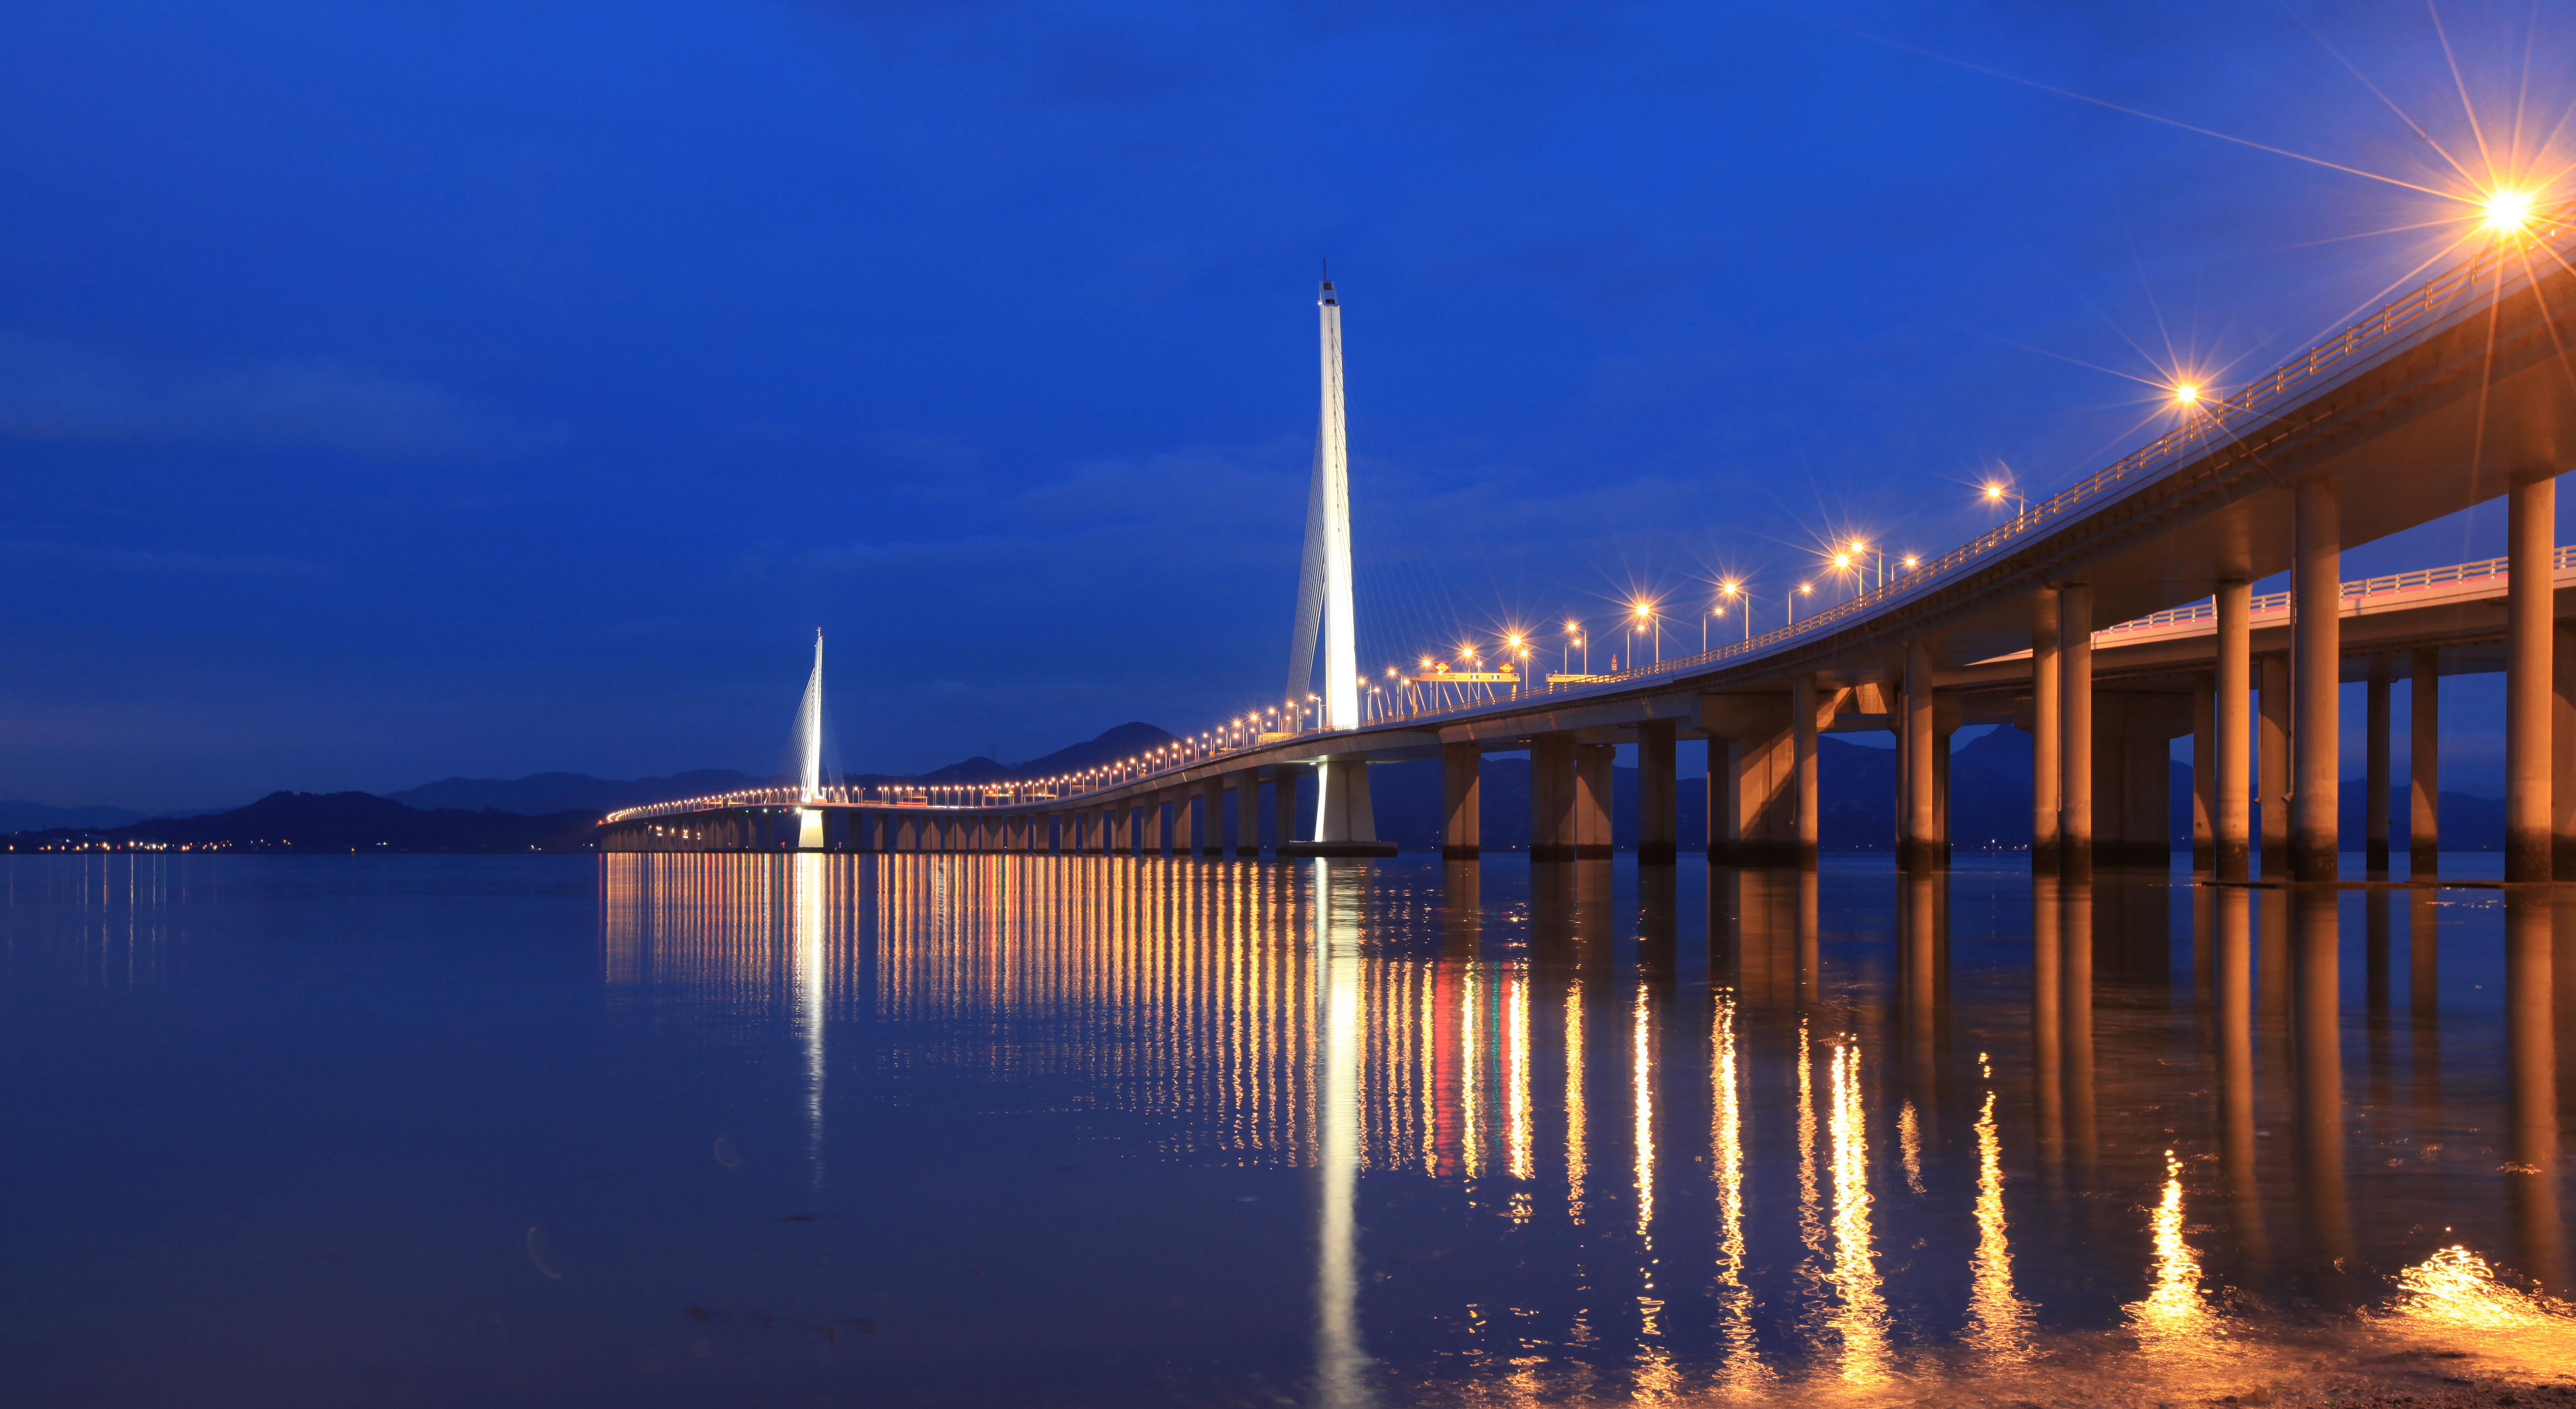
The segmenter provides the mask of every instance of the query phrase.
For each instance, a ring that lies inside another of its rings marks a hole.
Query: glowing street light
[[[2186,407],[2196,406],[2200,400],[2203,390],[2200,386],[2190,383],[2177,384],[2173,391],[2173,400],[2178,405]]]
[[[2511,235],[2525,232],[2534,219],[2536,202],[2532,192],[2507,188],[2490,192],[2481,203],[2484,228],[2495,235]]]

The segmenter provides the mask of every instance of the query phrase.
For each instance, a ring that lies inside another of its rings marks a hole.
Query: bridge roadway
[[[2204,396],[2172,431],[1970,543],[1876,590],[1756,640],[1603,680],[1341,731],[1277,736],[1091,780],[1074,795],[993,794],[958,809],[825,802],[828,827],[798,827],[806,844],[1023,850],[1161,850],[1168,802],[1179,835],[1216,854],[1225,792],[1235,793],[1237,854],[1256,849],[1260,783],[1270,782],[1286,855],[1380,855],[1366,785],[1368,764],[1442,757],[1448,855],[1479,849],[1477,761],[1485,751],[1530,751],[1534,860],[1607,855],[1611,745],[1634,742],[1641,767],[1640,861],[1675,859],[1675,742],[1711,739],[1712,858],[1737,864],[1812,866],[1816,853],[1816,733],[1886,727],[1899,738],[1897,853],[1910,871],[1946,865],[1946,733],[1965,724],[2013,719],[2034,734],[2033,865],[2079,881],[2095,866],[2164,858],[2164,760],[2173,738],[2193,734],[2204,858],[2220,879],[2244,879],[2260,853],[2266,874],[2329,881],[2337,874],[2341,681],[2372,680],[2369,776],[2385,798],[2387,681],[2401,659],[2416,688],[2416,844],[2436,836],[2431,729],[2440,674],[2501,669],[2506,676],[2507,880],[2576,879],[2576,642],[2562,647],[2569,583],[2554,538],[2556,478],[2576,455],[2576,374],[2563,352],[2576,335],[2576,272],[2559,256],[2576,238],[2558,227],[2541,237],[2506,236],[2344,331],[2225,396]],[[2340,582],[2340,552],[2503,496],[2509,501],[2508,555],[2381,593]],[[770,843],[799,801],[733,796],[617,813],[604,822],[603,849]],[[1295,778],[1336,769],[1335,815],[1297,815]],[[2287,570],[2292,589],[2258,613],[2251,583]],[[2385,857],[2384,803],[2373,808],[2373,862]]]

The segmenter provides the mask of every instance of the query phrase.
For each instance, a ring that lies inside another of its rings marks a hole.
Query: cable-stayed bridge
[[[1748,641],[1609,675],[1533,680],[1498,671],[1466,688],[1373,697],[1357,675],[1338,296],[1321,289],[1322,402],[1289,685],[1281,711],[1080,775],[946,791],[836,789],[809,763],[797,785],[630,809],[603,820],[603,848],[1104,851],[1259,854],[1264,786],[1283,855],[1380,856],[1367,783],[1371,763],[1442,758],[1447,855],[1479,853],[1481,755],[1529,752],[1534,860],[1607,856],[1613,748],[1637,746],[1641,863],[1676,860],[1676,743],[1709,740],[1710,859],[1744,866],[1815,864],[1818,733],[1878,729],[1897,736],[1898,856],[1913,871],[1946,866],[1948,734],[1965,725],[2013,721],[2034,736],[2033,864],[2075,880],[2100,864],[2164,863],[2171,741],[2192,737],[2197,858],[2224,880],[2262,873],[2330,881],[2348,840],[2386,866],[2390,689],[2401,678],[2411,689],[2414,875],[2429,875],[2438,841],[2438,699],[2443,675],[2500,671],[2506,676],[2507,880],[2576,879],[2576,641],[2562,642],[2576,570],[2553,541],[2556,477],[2576,459],[2576,274],[2565,259],[2576,230],[2536,220],[2497,228],[2477,252],[2296,358],[2234,389],[2180,388],[2180,424],[2011,520],[1840,604]],[[2509,501],[2509,552],[2502,558],[2346,583],[2341,552],[2501,497]],[[2368,680],[2368,836],[2339,836],[2340,684]],[[799,726],[819,758],[820,647]],[[2286,570],[2291,590],[2258,600],[2251,584]]]

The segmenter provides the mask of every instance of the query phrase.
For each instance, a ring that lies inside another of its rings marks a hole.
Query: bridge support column
[[[1817,755],[1817,696],[1815,676],[1808,674],[1796,677],[1792,683],[1792,726],[1795,780],[1795,865],[1804,870],[1814,870],[1818,863],[1819,825],[1819,797]]]
[[[2261,842],[2261,872],[2268,878],[2281,878],[2288,873],[2291,777],[2291,690],[2288,658],[2276,653],[2261,657],[2259,696],[2261,719],[2259,756],[2257,762]]]
[[[1699,725],[1709,737],[1708,805],[1709,831],[1708,859],[1714,864],[1737,866],[1796,865],[1794,747],[1785,696],[1702,695]]]
[[[1364,759],[1338,759],[1322,762],[1317,770],[1319,794],[1315,837],[1296,844],[1295,855],[1327,857],[1391,856],[1396,853],[1395,843],[1376,839],[1367,765]]]
[[[1678,849],[1677,766],[1677,722],[1671,719],[1656,719],[1640,724],[1637,753],[1639,766],[1639,812],[1637,854],[1640,865],[1676,865]]]
[[[2365,874],[2372,879],[2385,879],[2389,870],[2391,843],[2390,825],[2391,755],[2391,679],[2387,658],[2374,655],[2367,662],[2365,749]]]
[[[2553,792],[2550,778],[2553,699],[2554,591],[2552,564],[2555,521],[2555,481],[2545,471],[2518,473],[2509,493],[2506,703],[2506,881],[2544,881],[2552,879]]]
[[[1555,862],[1576,860],[1575,743],[1571,734],[1553,733],[1534,736],[1530,748],[1531,857],[1534,862]]]
[[[2251,581],[2222,579],[2216,586],[2216,664],[2213,697],[2212,781],[2214,786],[2213,872],[2219,881],[2243,881],[2250,877],[2251,856],[2250,768],[2252,663],[2250,651]]]
[[[1947,863],[1940,850],[1936,817],[1935,754],[1935,698],[1931,643],[1918,637],[1906,644],[1901,747],[1898,760],[1902,772],[1899,786],[1900,810],[1899,869],[1929,873]]]
[[[2206,673],[2195,673],[2192,679],[2192,821],[2191,826],[2192,870],[2197,874],[2211,872],[2215,855],[2215,702],[2211,679]]]
[[[2059,869],[2064,723],[2062,707],[2060,594],[2056,588],[2043,588],[2036,594],[2033,605],[2032,654],[2033,811],[2032,816],[2031,864],[2033,876],[2055,876]]]
[[[1148,849],[1151,854],[1189,855],[1192,847],[1194,794],[1185,789],[1176,787],[1158,796],[1149,806],[1148,813],[1155,820],[1156,839]],[[1166,801],[1171,806],[1167,833],[1164,829],[1162,810]]]
[[[2576,633],[2562,626],[2553,629],[2553,691],[2551,716],[2553,877],[2576,880],[2576,783],[2560,788],[2556,780],[2576,778]]]
[[[2090,881],[2092,873],[2093,704],[2092,691],[2092,591],[2090,583],[2066,583],[2059,588],[2060,664],[2060,767],[2059,872],[2063,881]]]
[[[1575,858],[1580,860],[1609,859],[1613,850],[1612,814],[1615,756],[1615,747],[1607,744],[1577,745],[1575,749]]]
[[[1477,860],[1481,852],[1481,746],[1471,742],[1445,744],[1442,752],[1443,784],[1443,857],[1450,860]]]
[[[2331,478],[2311,478],[2295,485],[2293,577],[2293,657],[2295,791],[2292,801],[2291,870],[2297,881],[2330,881],[2337,878],[2339,846],[2340,543],[2339,484]]]
[[[2425,879],[2439,874],[2439,648],[2421,647],[2411,652],[2410,715],[2410,879]]]
[[[1261,854],[1260,799],[1259,777],[1257,770],[1244,770],[1229,775],[1235,794],[1236,827],[1235,856],[1256,858]]]
[[[1289,848],[1304,837],[1298,818],[1297,797],[1299,775],[1306,770],[1300,765],[1281,764],[1273,768],[1273,803],[1274,849],[1283,859],[1290,854]]]
[[[1225,780],[1222,775],[1211,775],[1200,782],[1198,811],[1201,833],[1198,855],[1205,857],[1220,857],[1224,855]]]

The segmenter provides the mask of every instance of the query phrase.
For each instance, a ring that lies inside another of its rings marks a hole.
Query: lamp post
[[[2028,512],[2027,499],[2012,490],[2008,484],[2001,482],[1990,482],[1984,486],[1982,499],[1989,504],[2000,505],[2008,502],[2016,505],[2012,525],[2018,529]]]
[[[1812,585],[1808,583],[1802,583],[1797,586],[1796,592],[1788,597],[1787,601],[1788,623],[1794,626],[1796,600],[1798,596],[1812,595]]]
[[[1749,643],[1750,627],[1750,597],[1742,589],[1740,584],[1730,581],[1722,584],[1723,590],[1727,596],[1738,599],[1743,608],[1744,640]]]

